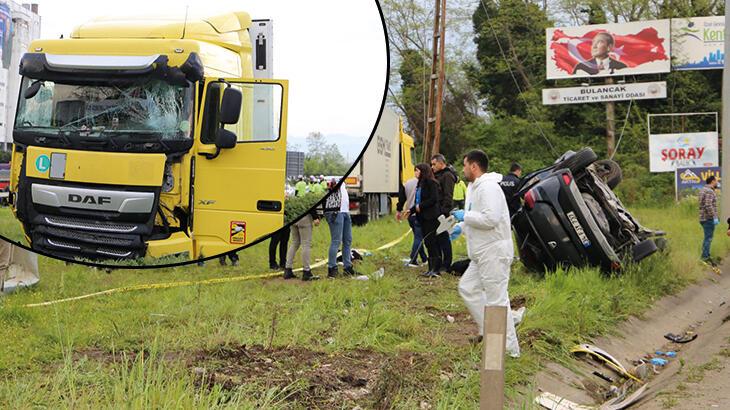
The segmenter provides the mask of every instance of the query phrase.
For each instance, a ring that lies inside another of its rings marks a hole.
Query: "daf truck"
[[[231,251],[283,227],[288,81],[270,79],[272,60],[272,32],[270,20],[253,20],[246,12],[234,12],[210,17],[177,19],[152,17],[97,19],[76,28],[70,38],[33,41],[19,63],[22,81],[13,135],[10,199],[12,209],[32,249],[66,259],[119,260],[183,254],[194,260]]]
[[[350,213],[354,221],[359,224],[364,224],[369,220],[373,220],[392,212],[392,199],[397,197],[400,185],[414,176],[414,170],[415,146],[413,138],[404,132],[401,118],[391,108],[385,107],[382,114],[374,135],[362,157],[346,180],[347,187],[350,199]]]

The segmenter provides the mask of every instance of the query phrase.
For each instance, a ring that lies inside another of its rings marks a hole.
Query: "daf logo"
[[[98,196],[88,195],[84,196],[76,194],[68,194],[68,201],[72,203],[90,204],[97,205],[111,204],[111,197],[102,196]]]

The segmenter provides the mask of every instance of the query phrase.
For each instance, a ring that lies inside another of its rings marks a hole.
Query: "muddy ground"
[[[585,341],[608,351],[626,367],[631,369],[638,359],[656,356],[656,351],[677,351],[677,358],[671,358],[666,366],[651,367],[648,373],[648,389],[642,400],[631,408],[648,409],[690,409],[711,408],[730,409],[730,319],[730,264],[722,267],[722,274],[708,273],[706,279],[674,296],[669,296],[660,300],[641,318],[631,318],[618,327],[616,336],[601,337],[591,341]],[[546,369],[537,375],[536,384],[539,390],[552,393],[576,403],[586,405],[598,405],[604,401],[603,393],[610,389],[611,384],[620,385],[623,379],[603,365],[580,359],[564,365],[550,363]],[[664,338],[665,333],[686,333],[699,335],[694,341],[684,344],[673,343]],[[596,369],[613,379],[615,383],[608,383],[591,372]]]

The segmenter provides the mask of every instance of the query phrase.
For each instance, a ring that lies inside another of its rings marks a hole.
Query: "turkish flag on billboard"
[[[548,29],[548,78],[563,78],[641,74],[661,72],[668,72],[670,59],[668,43],[668,29],[666,34],[662,33],[665,23],[659,28],[642,24],[651,22],[632,23],[578,27],[558,29]],[[605,38],[613,39],[613,44],[608,46],[608,53],[598,58],[592,49],[594,38],[600,34]],[[631,31],[627,29],[626,25],[643,26]]]

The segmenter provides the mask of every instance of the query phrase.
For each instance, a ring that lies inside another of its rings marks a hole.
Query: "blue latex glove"
[[[713,221],[714,225],[718,225],[719,223],[719,219],[717,218],[716,217]]]
[[[651,364],[658,366],[664,366],[669,362],[665,359],[659,358],[652,358],[650,361]]]
[[[453,229],[451,234],[450,235],[450,241],[455,241],[462,233],[462,229],[460,225],[456,225]]]
[[[460,222],[463,222],[464,220],[465,211],[463,210],[457,210],[453,212],[454,217]]]

